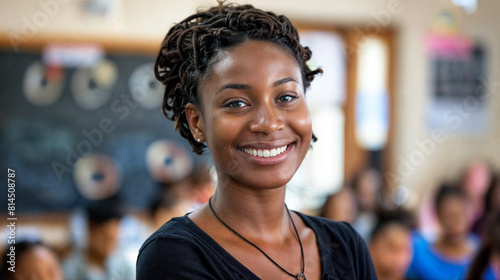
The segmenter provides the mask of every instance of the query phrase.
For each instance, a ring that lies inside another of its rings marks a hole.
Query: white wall
[[[257,0],[241,1],[237,3],[249,2],[260,8],[272,10],[279,14],[284,14],[296,21],[329,24],[357,24],[362,26],[375,19],[374,15],[389,11],[388,7],[395,5],[397,12],[392,14],[388,24],[398,30],[396,46],[396,79],[397,109],[395,133],[397,137],[395,161],[399,164],[399,158],[408,159],[417,148],[415,141],[431,137],[425,123],[425,115],[429,97],[427,79],[427,63],[423,45],[423,39],[428,30],[431,16],[442,7],[450,7],[449,0],[307,0]],[[159,43],[171,24],[184,18],[200,6],[205,7],[216,4],[216,0],[123,0],[117,13],[105,19],[85,15],[81,8],[83,1],[71,0],[0,0],[0,33],[9,34],[15,33],[26,37],[35,36],[87,36],[109,38],[131,38]],[[442,178],[455,177],[470,159],[485,158],[500,168],[500,128],[498,124],[500,120],[500,85],[497,85],[495,96],[488,101],[491,115],[491,129],[487,134],[477,137],[459,137],[450,135],[445,142],[437,145],[435,151],[426,157],[422,164],[418,165],[413,172],[400,177],[402,183],[420,190],[427,190],[432,187]],[[477,12],[471,15],[460,12],[460,21],[463,32],[473,38],[478,38],[487,46],[489,62],[486,72],[495,82],[500,82],[500,0],[479,0]],[[36,34],[30,34],[26,27],[30,22],[36,26]],[[42,3],[52,3],[51,9],[44,10]]]

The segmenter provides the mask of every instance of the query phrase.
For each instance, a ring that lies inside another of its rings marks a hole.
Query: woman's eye
[[[235,100],[237,101],[232,101],[225,104],[225,107],[234,108],[238,108],[246,106],[246,104],[242,101],[241,101]]]
[[[291,95],[284,95],[278,98],[278,102],[280,102],[284,103],[289,102],[299,97]]]

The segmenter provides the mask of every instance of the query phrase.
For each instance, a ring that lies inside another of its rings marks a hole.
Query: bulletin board
[[[189,151],[188,144],[173,130],[173,123],[163,116],[158,99],[146,97],[140,94],[157,94],[163,91],[162,85],[157,83],[152,74],[154,55],[137,53],[111,52],[106,51],[101,60],[106,63],[88,70],[78,67],[59,67],[43,78],[39,78],[43,63],[42,50],[18,52],[5,48],[0,50],[0,159],[3,173],[0,177],[7,178],[7,167],[16,171],[16,209],[18,213],[26,213],[64,211],[85,205],[88,201],[75,186],[74,170],[76,160],[89,152],[104,155],[113,161],[118,172],[120,184],[118,194],[131,208],[146,208],[152,199],[158,186],[147,171],[145,158],[148,146],[158,139],[169,139]],[[0,207],[7,210],[7,199],[0,199]],[[100,78],[92,78],[97,70]]]

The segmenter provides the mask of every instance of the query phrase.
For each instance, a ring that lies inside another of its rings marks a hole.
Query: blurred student
[[[486,224],[482,244],[472,263],[468,273],[467,280],[475,280],[479,279],[492,280],[500,280],[500,212],[497,212],[495,216],[490,216]]]
[[[150,208],[151,226],[151,232],[153,232],[160,228],[166,222],[175,217],[179,217],[185,215],[188,211],[191,204],[191,201],[188,200],[181,195],[178,188],[188,187],[185,182],[180,182],[183,185],[171,186],[162,185],[152,204]]]
[[[490,186],[487,191],[485,197],[485,211],[487,215],[497,216],[497,213],[500,213],[500,179],[498,174],[495,174],[492,178],[490,185]]]
[[[86,209],[88,229],[87,236],[87,247],[82,251],[78,250],[72,253],[63,264],[64,274],[66,280],[120,280],[134,279],[134,272],[133,268],[123,255],[116,252],[119,234],[120,220],[124,214],[122,203],[115,197],[93,203]]]
[[[59,259],[55,252],[40,242],[22,241],[15,244],[15,252],[16,256],[15,267],[15,272],[9,271],[10,264],[8,262],[9,258],[7,255],[10,251],[10,246],[8,246],[2,256],[3,256],[0,271],[0,279],[7,280],[60,280],[64,279]]]
[[[497,174],[493,175],[491,180],[490,185],[484,197],[484,212],[482,216],[478,220],[477,225],[477,229],[478,233],[482,236],[488,232],[485,232],[485,227],[487,227],[488,219],[493,217],[500,213],[500,182],[499,178]]]
[[[324,204],[320,213],[320,216],[336,221],[344,221],[350,224],[352,224],[356,216],[357,207],[356,206],[356,200],[353,192],[349,187],[344,187],[337,192],[333,194],[329,195]]]
[[[460,185],[466,196],[470,205],[471,223],[472,221],[471,228],[472,232],[479,234],[480,228],[480,221],[484,214],[485,209],[484,198],[486,192],[491,183],[492,175],[490,167],[485,163],[481,161],[476,161],[467,166],[462,175]]]
[[[368,238],[376,223],[376,211],[379,207],[379,195],[382,183],[382,178],[380,174],[377,170],[371,168],[367,168],[359,171],[354,177],[351,185],[357,202],[357,213],[352,225],[363,238],[366,242]]]
[[[191,196],[192,198],[191,211],[198,209],[202,205],[208,202],[209,198],[214,194],[214,182],[212,177],[210,173],[210,165],[203,162],[196,163],[189,177],[191,181]]]
[[[468,201],[462,189],[454,185],[444,184],[439,188],[435,197],[435,211],[441,230],[434,242],[414,242],[414,257],[407,275],[410,279],[420,279],[424,280],[429,279],[463,279],[471,262],[478,244],[477,236],[472,235],[469,231],[471,223],[470,217],[468,214]]]
[[[413,219],[409,213],[398,210],[399,211],[382,212],[377,215],[377,223],[372,232],[369,243],[369,248],[370,252],[378,279],[391,280],[399,280],[404,279],[410,264],[413,256],[413,252],[411,235],[411,231],[413,227]]]

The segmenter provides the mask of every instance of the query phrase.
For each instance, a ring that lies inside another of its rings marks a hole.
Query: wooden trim
[[[81,44],[90,43],[95,43],[100,45],[104,48],[106,52],[121,53],[128,53],[150,55],[157,55],[161,42],[164,38],[158,38],[158,40],[150,40],[136,39],[128,37],[113,37],[91,36],[82,36],[78,34],[68,34],[44,35],[40,34],[32,38],[26,40],[26,42],[20,42],[19,47],[19,51],[38,52],[43,49],[47,45],[53,43]],[[9,33],[0,33],[0,48],[14,50]]]
[[[319,31],[328,32],[339,33],[339,30],[334,26],[326,24],[309,23],[303,22],[293,22],[294,27],[295,26],[299,33],[305,31]]]
[[[355,37],[352,36],[353,32],[349,32],[347,28],[336,28],[332,26],[323,24],[305,23],[307,24],[294,24],[297,28],[299,32],[306,31],[316,31],[332,32],[338,34],[344,42],[345,46],[345,60],[346,64],[345,73],[345,96],[344,103],[341,108],[342,108],[344,115],[344,155],[343,180],[345,183],[349,182],[354,174],[358,170],[358,166],[365,163],[367,158],[366,152],[359,147],[355,138],[355,99],[356,77],[356,69],[357,53],[349,51],[351,46],[356,46]]]
[[[387,42],[388,48],[388,57],[389,61],[388,66],[388,78],[387,85],[389,104],[389,126],[387,143],[384,150],[383,161],[383,172],[389,172],[392,174],[396,174],[396,151],[395,147],[396,139],[395,130],[397,123],[396,113],[397,95],[395,92],[395,59],[396,55],[395,36],[396,31],[389,29],[382,32],[381,37]],[[398,186],[393,185],[394,182],[387,181],[384,177],[384,181],[389,191],[391,191]]]
[[[344,171],[344,176],[346,183],[349,183],[352,179],[356,172],[367,165],[369,153],[361,147],[360,147],[356,139],[355,107],[356,103],[357,64],[358,56],[357,50],[359,43],[359,39],[351,29],[344,30],[345,37],[346,53],[346,96],[344,108],[345,114],[345,148]]]
[[[332,32],[339,34],[344,40],[346,48],[346,93],[345,102],[343,108],[345,120],[344,143],[344,181],[349,182],[356,172],[368,165],[369,157],[369,152],[360,147],[356,139],[355,111],[357,72],[357,54],[356,50],[358,46],[359,35],[354,29],[361,26],[335,26],[327,24],[315,23],[307,23],[295,22],[294,24],[299,32],[303,31],[314,30]],[[390,29],[384,29],[380,33],[371,35],[378,37],[387,42],[388,50],[388,82],[387,87],[389,98],[389,121],[388,140],[384,152],[382,160],[382,173],[389,171],[393,172],[395,168],[394,158],[395,154],[395,147],[394,149],[395,138],[396,110],[395,106],[396,95],[394,90],[395,76],[394,68],[395,62],[394,30]],[[387,186],[391,189],[396,186]]]
[[[347,85],[345,109],[346,128],[345,133],[345,154],[346,152],[344,172],[346,180],[350,180],[357,171],[365,167],[369,164],[369,152],[359,146],[356,139],[355,114],[356,88],[357,76],[357,62],[358,56],[357,51],[352,51],[358,49],[359,39],[357,32],[353,31],[355,27],[341,31],[345,37],[347,64],[347,70],[346,83]],[[394,145],[395,141],[396,110],[395,77],[395,31],[392,29],[385,29],[377,34],[371,34],[370,36],[378,37],[387,43],[388,53],[387,85],[389,108],[389,120],[388,137],[386,145],[383,150],[382,161],[382,175],[387,172],[394,173],[395,167],[395,149]],[[388,185],[389,191],[396,186]],[[392,182],[385,182],[389,184]]]

